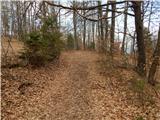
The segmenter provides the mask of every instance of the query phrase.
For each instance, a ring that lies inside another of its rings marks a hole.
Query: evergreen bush
[[[74,38],[72,34],[70,32],[67,36],[67,49],[72,50],[70,49],[74,49]]]
[[[60,32],[58,28],[56,23],[56,19],[53,18],[55,17],[48,17],[44,19],[42,19],[42,21],[43,23],[40,30],[32,31],[31,33],[27,34],[24,41],[25,45],[25,52],[23,52],[21,58],[27,58],[27,63],[32,65],[34,66],[38,66],[45,65],[45,63],[53,60],[59,57],[59,56],[64,44],[63,45],[63,41],[61,39],[62,34]]]

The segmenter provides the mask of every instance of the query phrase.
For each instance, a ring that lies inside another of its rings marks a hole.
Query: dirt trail
[[[34,84],[24,89],[24,94],[20,94],[17,88],[18,88],[19,82],[14,80],[2,80],[2,111],[2,115],[4,120],[130,120],[135,119],[135,116],[144,113],[142,109],[132,103],[127,103],[127,94],[119,89],[112,89],[109,82],[108,78],[100,74],[98,67],[100,67],[98,62],[100,58],[98,54],[94,52],[84,51],[73,51],[69,52],[64,52],[61,56],[59,66],[55,68],[54,64],[44,68],[33,70],[29,73],[23,68],[14,73],[15,70],[11,70],[12,74],[17,74],[23,75],[23,78],[28,82],[32,82]],[[152,106],[150,111],[152,116]],[[152,120],[149,117],[148,120]],[[9,90],[13,90],[11,91],[8,93]],[[22,79],[23,83],[25,81]],[[157,112],[153,111],[155,113],[159,113]],[[148,116],[150,117],[150,113]]]
[[[56,71],[54,80],[50,81],[49,86],[46,86],[42,95],[38,98],[36,99],[40,99],[36,105],[29,109],[32,109],[28,111],[27,111],[25,115],[24,114],[25,119],[32,120],[95,120],[100,119],[104,118],[102,110],[102,108],[97,108],[95,104],[94,103],[95,96],[94,89],[98,89],[99,86],[95,83],[99,81],[99,80],[103,81],[104,77],[100,76],[96,70],[96,63],[98,59],[98,55],[92,52],[84,52],[80,51],[82,52],[76,52],[64,53],[61,58],[65,65],[60,65],[57,71]]]

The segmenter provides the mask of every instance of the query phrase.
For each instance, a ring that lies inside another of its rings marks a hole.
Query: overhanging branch
[[[92,10],[96,9],[100,7],[103,7],[108,5],[117,4],[121,4],[126,2],[127,1],[122,1],[113,3],[109,3],[95,6],[87,7],[76,7],[75,9],[75,6],[69,6],[71,7],[61,5],[59,4],[52,3],[48,1],[43,1],[46,3],[52,6],[64,8],[62,9],[67,9],[76,10],[74,9],[81,10]]]

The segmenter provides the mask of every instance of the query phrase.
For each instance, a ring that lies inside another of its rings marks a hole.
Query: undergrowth
[[[131,84],[130,88],[135,94],[135,99],[136,97],[141,105],[151,104],[149,105],[153,105],[155,104],[154,97],[153,99],[154,94],[152,92],[154,91],[151,91],[151,87],[147,82],[146,80],[139,77],[133,77],[131,80]]]
[[[124,62],[124,63],[117,60],[115,60],[111,62],[111,57],[107,56],[108,57],[102,57],[102,59],[100,61],[100,70],[102,71],[101,73],[107,77],[109,77],[111,79],[115,78],[114,79],[118,85],[116,85],[120,87],[118,88],[123,88],[123,86],[127,89],[126,94],[133,93],[130,97],[132,98],[128,98],[132,101],[131,103],[133,103],[133,101],[136,105],[136,103],[143,106],[147,104],[153,105],[155,104],[155,100],[154,99],[155,93],[152,88],[153,87],[149,85],[146,79],[141,77],[136,73],[132,67],[131,66],[130,68],[128,64]],[[114,81],[112,80],[111,80],[112,82]],[[155,89],[159,90],[156,88],[155,88]],[[120,65],[121,63],[121,67]],[[127,67],[125,67],[126,65]],[[123,71],[125,72],[122,72]]]
[[[63,48],[64,43],[63,42],[61,39],[62,34],[59,31],[58,27],[56,23],[56,21],[53,16],[51,17],[50,15],[50,17],[43,19],[42,18],[42,23],[43,22],[41,27],[40,30],[33,31],[30,33],[26,34],[25,38],[23,41],[25,44],[25,52],[22,52],[20,58],[27,61],[26,64],[29,64],[35,66],[42,66],[46,64],[46,63],[55,59],[59,58],[60,53]]]

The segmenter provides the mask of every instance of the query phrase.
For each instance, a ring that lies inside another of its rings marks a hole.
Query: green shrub
[[[144,90],[144,89],[146,82],[147,81],[143,80],[139,79],[141,80],[135,80],[134,82],[134,86],[133,86],[135,91],[138,92],[143,92]]]
[[[93,42],[91,42],[88,47],[90,50],[94,50],[95,48],[95,43]]]
[[[67,49],[74,49],[74,38],[72,34],[70,32],[67,36]]]
[[[142,116],[139,116],[135,119],[138,120],[144,120]]]
[[[137,95],[138,99],[138,100],[142,105],[147,104],[153,104],[151,105],[155,104],[155,101],[154,101],[152,93],[151,93],[149,85],[148,85],[146,80],[142,78],[133,77],[131,81],[132,81],[131,88]]]
[[[45,65],[45,63],[53,60],[59,57],[59,56],[64,44],[63,45],[63,41],[61,39],[62,34],[59,32],[58,28],[55,23],[56,22],[54,18],[48,17],[49,18],[42,19],[43,24],[40,30],[33,31],[30,33],[26,35],[24,42],[26,47],[25,48],[25,52],[23,52],[21,58],[25,58],[27,59],[27,63],[32,65],[34,66],[38,66]]]

